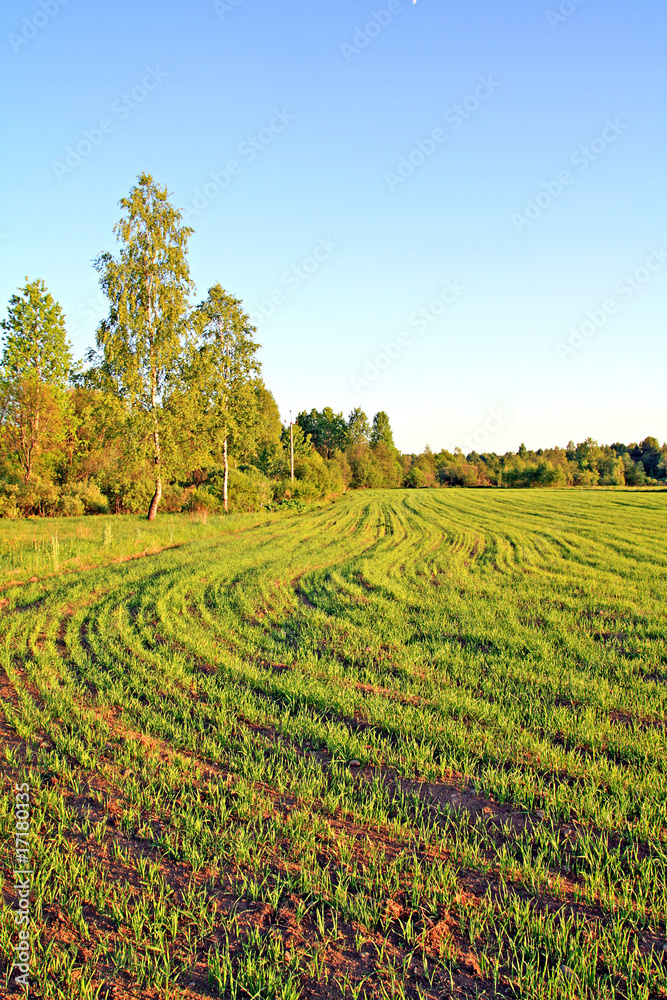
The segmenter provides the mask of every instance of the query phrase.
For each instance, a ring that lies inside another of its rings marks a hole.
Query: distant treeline
[[[396,449],[386,412],[377,413],[370,428],[364,411],[355,409],[347,420],[326,407],[322,412],[300,413],[297,420],[304,434],[318,453],[325,458],[337,458],[345,471],[346,484],[354,488],[385,487],[552,487],[631,486],[656,485],[667,480],[667,445],[647,436],[641,443],[602,445],[590,438],[579,444],[530,451],[522,444],[518,451],[501,454],[472,452],[466,455],[460,450],[433,452],[428,446],[421,454],[402,454]]]
[[[667,476],[667,447],[651,436],[640,443],[600,446],[590,438],[578,445],[499,455],[425,450],[420,454],[402,454],[395,445],[388,415],[381,410],[371,419],[358,407],[347,418],[329,408],[300,412],[293,427],[294,479],[290,467],[290,427],[282,424],[275,399],[262,380],[254,329],[239,300],[216,283],[198,305],[191,302],[193,288],[187,260],[187,241],[191,232],[168,201],[167,192],[145,174],[120,204],[125,213],[114,230],[121,247],[117,257],[105,252],[94,262],[110,311],[97,329],[96,348],[87,354],[87,367],[74,363],[62,310],[40,279],[29,281],[12,296],[3,325],[3,350],[0,366],[0,517],[146,512],[151,520],[157,512],[255,510],[281,504],[297,506],[353,488],[639,486],[663,483]]]

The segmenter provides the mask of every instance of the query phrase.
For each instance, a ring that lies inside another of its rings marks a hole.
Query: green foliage
[[[417,466],[412,466],[405,475],[404,478],[403,485],[408,488],[422,488],[426,483],[426,474]]]
[[[0,412],[2,443],[6,452],[18,464],[25,484],[33,475],[48,473],[62,441],[67,417],[67,401],[65,393],[72,368],[70,346],[66,338],[64,315],[40,278],[31,282],[26,279],[26,286],[11,298],[6,319],[2,321],[3,337],[3,353],[0,365]]]
[[[241,469],[229,469],[229,498],[228,509],[234,512],[249,512],[272,508],[274,483],[259,470],[252,467],[245,467]],[[224,470],[210,472],[206,483],[189,492],[189,498],[184,509],[192,511],[203,510],[213,513],[224,512]]]
[[[479,485],[479,472],[477,467],[464,460],[459,460],[451,463],[441,465],[437,474],[438,482],[444,486],[458,486],[471,487]]]
[[[305,436],[309,438],[313,446],[323,458],[330,459],[338,451],[344,451],[348,443],[348,426],[342,413],[334,413],[331,407],[326,407],[320,412],[314,409],[309,413],[303,411],[298,414],[296,423],[300,426]]]
[[[372,428],[370,437],[371,445],[375,447],[380,444],[384,445],[387,448],[395,448],[395,446],[388,416],[385,411],[380,411],[374,415]]]
[[[29,377],[33,378],[40,384],[49,384],[54,391],[64,393],[69,381],[73,367],[70,344],[66,336],[65,319],[60,306],[52,297],[41,278],[30,282],[26,276],[26,285],[11,297],[8,307],[8,317],[1,323],[3,334],[2,381],[9,381]]]
[[[21,512],[19,507],[18,498],[19,489],[18,485],[4,483],[0,483],[0,518],[6,518],[13,520],[20,516]]]
[[[382,488],[385,484],[383,471],[373,451],[366,447],[356,446],[348,452],[351,471],[351,487],[356,489],[367,488],[373,489]]]
[[[299,422],[295,422],[292,427],[293,444],[295,459],[303,458],[312,455],[315,451],[312,439],[303,429]],[[281,444],[286,455],[289,455],[290,439],[290,430],[289,426],[283,426],[281,433]]]
[[[192,514],[213,513],[219,513],[223,509],[221,500],[211,488],[207,486],[201,485],[187,491],[185,502],[182,509],[186,510]]]
[[[64,440],[65,399],[49,385],[40,381],[35,374],[25,374],[6,381],[2,384],[2,439],[7,453],[15,462],[20,470],[25,483],[37,474],[48,474]]]
[[[667,465],[667,445],[659,446],[656,439],[647,439],[641,446],[616,443],[611,446],[601,445],[589,438],[577,445],[571,441],[565,449],[560,447],[530,451],[523,444],[517,453],[509,452],[503,455],[492,453],[481,455],[474,453],[465,456],[459,451],[452,453],[443,451],[433,457],[438,481],[443,486],[470,486],[487,485],[518,488],[545,488],[652,485],[664,479]],[[429,457],[425,454],[416,458],[417,465]],[[653,471],[652,478],[646,471],[647,467]]]
[[[383,485],[388,488],[395,488],[400,486],[402,478],[402,469],[398,457],[398,453],[395,447],[385,442],[385,440],[379,440],[372,448],[374,459],[382,472],[383,478]]]
[[[198,445],[197,457],[201,465],[222,461],[224,470],[222,493],[223,508],[228,510],[228,447],[230,439],[237,444],[237,449],[256,450],[256,436],[262,436],[262,423],[257,408],[263,403],[268,407],[273,400],[259,380],[260,367],[255,355],[260,346],[254,340],[255,329],[242,308],[242,303],[217,284],[209,289],[208,297],[196,309],[192,320],[196,339],[189,353],[188,363],[183,375],[183,387],[171,404],[181,416],[187,413],[190,435]],[[264,435],[267,445],[272,436],[268,429]]]
[[[69,495],[75,497],[81,505],[83,514],[91,514],[98,515],[108,513],[109,507],[109,503],[107,498],[102,492],[98,484],[93,481],[83,483],[81,482],[69,486]],[[68,495],[66,491],[63,495]]]
[[[247,467],[242,470],[232,469],[229,474],[229,485],[230,495],[229,506],[232,511],[247,512],[271,509],[272,505],[274,483],[259,470],[251,467]]]
[[[238,434],[242,426],[251,422],[262,396],[260,387],[254,382],[261,368],[255,357],[260,345],[253,340],[257,329],[251,325],[249,316],[243,311],[241,301],[228,293],[218,284],[210,287],[207,298],[196,308],[193,317],[193,326],[197,339],[185,380],[188,397],[194,402],[194,412],[198,433],[202,435],[214,460],[222,456],[224,442],[235,430]]]
[[[361,408],[357,407],[349,413],[347,424],[347,437],[350,445],[364,445],[370,442],[371,431],[367,416]]]
[[[230,451],[239,462],[257,464],[255,460],[264,455],[270,465],[272,458],[276,460],[281,450],[282,426],[278,407],[274,397],[260,378],[252,379],[251,388],[256,400],[244,410],[244,419],[237,419],[231,430],[229,443]]]
[[[423,449],[422,454],[399,454],[386,411],[376,412],[371,425],[359,406],[345,418],[330,407],[300,412],[293,427],[296,482],[290,480],[290,432],[282,423],[275,399],[261,379],[254,330],[240,300],[216,283],[193,311],[188,303],[192,287],[186,246],[191,232],[169,200],[167,190],[143,173],[121,204],[124,214],[113,230],[121,246],[117,257],[103,252],[94,263],[109,301],[109,315],[97,328],[98,353],[90,352],[91,367],[84,373],[73,365],[62,311],[40,279],[27,282],[11,299],[3,326],[3,354],[0,369],[0,517],[47,516],[137,512],[147,509],[152,520],[160,503],[165,512],[258,511],[276,504],[306,505],[353,489],[451,487],[553,488],[650,487],[667,482],[667,446],[648,436],[641,443],[602,445],[589,437],[582,443],[533,451],[521,444],[518,451],[502,454]]]
[[[140,174],[138,183],[120,203],[126,213],[113,229],[121,245],[118,258],[104,252],[95,260],[101,286],[109,300],[109,316],[98,326],[97,345],[102,352],[101,366],[108,381],[120,399],[124,400],[135,418],[134,431],[153,438],[152,459],[154,468],[155,490],[148,512],[149,519],[154,518],[162,495],[163,466],[173,460],[173,453],[163,454],[161,435],[163,428],[162,396],[169,391],[179,373],[189,296],[192,286],[187,258],[187,242],[192,230],[181,224],[181,215],[168,201],[167,189],[156,184],[150,175]]]

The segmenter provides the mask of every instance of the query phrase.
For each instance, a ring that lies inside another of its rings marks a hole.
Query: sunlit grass
[[[356,494],[305,516],[251,515],[193,523],[185,519],[82,519],[57,536],[60,573],[55,572],[48,524],[38,524],[45,563],[38,581],[6,589],[0,624],[0,702],[6,726],[3,769],[8,780],[28,780],[33,788],[35,996],[87,997],[107,982],[144,997],[441,997],[477,989],[479,996],[653,998],[667,996],[667,742],[665,734],[667,663],[667,515],[661,494],[394,491]],[[6,981],[14,927],[7,908],[0,922],[0,982]],[[11,836],[11,798],[0,811],[0,837]],[[12,901],[10,856],[3,855],[4,894]],[[99,566],[75,572],[74,558]]]
[[[71,518],[37,518],[18,521],[0,520],[0,584],[11,582],[24,582],[34,575],[41,576],[64,570],[79,570],[145,554],[154,554],[162,549],[221,536],[243,530],[248,526],[280,516],[264,512],[256,514],[240,514],[225,516],[205,514],[166,514],[151,522],[137,515],[111,515]]]

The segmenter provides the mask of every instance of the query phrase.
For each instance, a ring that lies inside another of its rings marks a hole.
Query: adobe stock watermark
[[[488,409],[486,419],[470,434],[464,436],[462,440],[462,452],[467,455],[483,446],[500,430],[504,427],[512,416],[501,407]]]
[[[374,382],[412,345],[414,334],[406,329],[389,342],[383,341],[380,345],[380,350],[371,358],[367,359],[360,374],[350,377],[354,389],[361,390]],[[423,333],[447,311],[459,298],[467,290],[467,286],[456,280],[447,280],[437,296],[411,314],[407,324],[418,333]]]
[[[301,261],[284,271],[281,278],[282,286],[274,289],[267,298],[250,309],[251,315],[258,315],[265,319],[272,315],[287,299],[289,293],[295,292],[326,263],[341,246],[328,236],[327,240],[320,238],[313,251]]]
[[[402,12],[404,8],[400,0],[390,0],[386,7],[378,11],[372,11],[366,24],[362,27],[356,27],[352,44],[345,42],[341,43],[340,49],[347,62],[350,63],[355,55],[359,55],[391,22],[398,13]]]
[[[67,318],[67,328],[69,336],[77,336],[83,332],[80,324],[85,324],[85,332],[88,332],[91,324],[96,328],[100,321],[108,315],[109,307],[109,301],[100,289],[95,295],[87,297],[78,304],[73,321]]]
[[[605,299],[599,307],[588,311],[583,322],[569,327],[569,336],[566,341],[559,342],[555,348],[560,358],[564,361],[571,357],[602,329],[610,318],[618,312],[621,305],[629,301],[650,281],[654,274],[662,269],[667,262],[667,250],[661,246],[660,248],[650,247],[648,256],[643,263],[614,284],[613,289],[616,297]]]
[[[13,51],[17,52],[40,34],[43,30],[59,12],[62,6],[67,4],[70,0],[40,0],[38,7],[31,15],[23,18],[20,31],[8,33],[8,39]]]
[[[449,131],[441,127],[435,127],[426,138],[419,140],[408,154],[400,157],[395,171],[386,171],[384,176],[389,188],[392,192],[414,174],[416,170],[435,154],[439,146],[446,142],[449,132],[456,131],[497,91],[501,84],[493,79],[492,74],[485,77],[479,77],[478,84],[471,93],[460,102],[451,106],[442,116]]]
[[[585,0],[562,0],[557,9],[558,10],[549,9],[544,13],[552,30],[555,30],[556,26],[567,21],[576,11],[580,7],[585,3]]]
[[[95,128],[84,130],[82,137],[74,144],[68,145],[62,160],[54,160],[51,165],[57,179],[61,180],[71,173],[101,145],[107,135],[115,131],[118,123],[126,120],[136,108],[146,100],[151,92],[159,87],[168,75],[158,67],[147,67],[145,75],[140,82],[112,102],[110,109],[111,117],[103,117]]]
[[[31,960],[30,897],[32,876],[30,850],[30,786],[25,782],[14,786],[14,869],[13,873],[17,904],[13,917],[18,934],[18,941],[13,950],[14,954],[10,974],[17,970],[13,977],[15,984],[28,992]]]
[[[259,130],[257,134],[248,137],[237,146],[237,159],[230,159],[222,170],[209,172],[209,180],[193,191],[192,203],[182,210],[183,219],[187,224],[196,217],[230,185],[232,178],[240,176],[244,165],[252,163],[260,153],[270,146],[278,135],[284,131],[298,117],[285,110],[275,109],[267,126]]]
[[[541,189],[534,197],[526,202],[523,214],[516,213],[512,215],[511,220],[517,232],[521,233],[525,228],[530,226],[556,201],[560,199],[567,188],[573,184],[576,176],[569,168],[560,171],[556,179],[542,183]],[[600,134],[588,143],[580,146],[570,156],[569,163],[578,170],[578,174],[584,173],[629,127],[618,118],[605,120],[605,125]]]
[[[213,0],[213,7],[219,19],[223,21],[227,14],[232,12],[243,3],[243,0]]]

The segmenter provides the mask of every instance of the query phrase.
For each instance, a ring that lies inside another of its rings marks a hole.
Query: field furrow
[[[29,783],[31,813],[33,994],[44,999],[368,997],[667,998],[667,511],[664,494],[593,491],[449,491],[356,492],[327,507],[297,516],[231,517],[194,525],[176,517],[127,529],[128,546],[142,545],[142,558],[107,549],[101,517],[97,557],[92,536],[62,572],[48,566],[31,582],[5,585],[0,604],[0,733],[2,740],[0,990],[10,990],[15,924],[13,784]],[[47,548],[34,542],[3,573]]]

